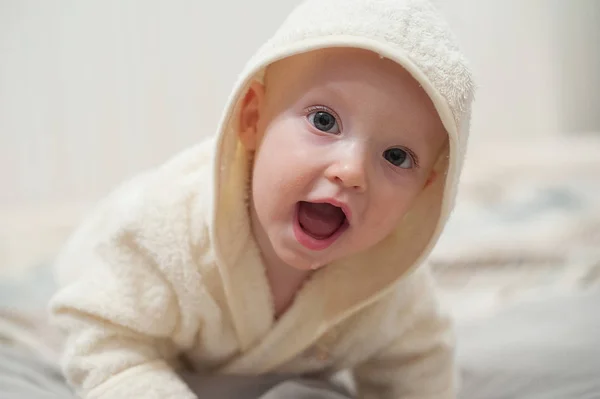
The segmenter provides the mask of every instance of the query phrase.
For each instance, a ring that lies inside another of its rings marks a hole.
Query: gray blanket
[[[190,375],[183,375],[184,379],[192,389],[200,398],[229,399],[281,399],[285,398],[304,399],[349,399],[350,395],[341,388],[324,381],[274,376],[248,377],[226,376],[205,377]],[[70,390],[55,366],[49,364],[25,351],[12,348],[0,348],[0,398],[5,399],[77,399],[75,395]]]
[[[461,399],[600,399],[600,290],[583,294],[563,296],[523,303],[507,309],[491,317],[461,324],[458,329],[459,345],[459,363],[464,373]]]

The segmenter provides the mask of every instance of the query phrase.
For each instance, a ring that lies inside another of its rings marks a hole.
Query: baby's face
[[[367,249],[381,241],[394,230],[417,196],[434,176],[433,167],[448,137],[431,102],[415,80],[397,64],[366,51],[347,49],[332,49],[296,56],[279,62],[269,68],[264,85],[254,84],[243,101],[240,117],[240,139],[249,150],[255,151],[251,196],[251,214],[254,233],[261,249],[268,259],[275,259],[299,269],[313,269]]]

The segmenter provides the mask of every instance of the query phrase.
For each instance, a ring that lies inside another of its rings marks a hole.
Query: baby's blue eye
[[[400,148],[391,148],[384,151],[383,155],[386,160],[395,166],[405,169],[409,169],[413,167],[413,160],[410,154],[406,151]]]
[[[308,115],[308,119],[311,124],[316,128],[321,131],[329,133],[338,134],[339,132],[339,127],[335,117],[329,113],[325,111],[316,111],[318,112],[313,112]]]

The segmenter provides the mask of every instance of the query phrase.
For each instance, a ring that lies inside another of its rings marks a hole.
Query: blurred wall
[[[213,132],[228,92],[247,58],[276,27],[297,0],[226,0],[215,2],[191,0],[84,1],[68,0],[0,0],[0,207],[79,203],[97,199],[123,178],[156,163]],[[492,140],[501,141],[506,137],[555,135],[561,131],[600,130],[598,106],[598,48],[598,0],[519,0],[437,0],[441,8],[446,13],[472,63],[479,86],[473,124],[473,145]]]
[[[600,131],[600,0],[577,0],[573,1],[553,0],[557,14],[556,35],[559,79],[558,94],[559,107],[561,111],[560,130],[568,133],[596,132]]]
[[[292,6],[293,1],[223,1],[207,5],[207,1],[187,0],[172,1],[150,0],[129,1],[111,0],[80,1],[74,0],[0,0],[0,179],[1,183],[0,205],[94,200],[123,178],[156,163],[213,131],[230,88],[244,61]]]

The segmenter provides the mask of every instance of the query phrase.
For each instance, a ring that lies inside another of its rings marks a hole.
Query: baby
[[[130,181],[103,202],[74,235],[58,260],[58,278],[61,288],[51,303],[52,318],[66,333],[62,368],[69,382],[83,398],[197,398],[180,376],[181,368],[200,374],[285,375],[328,377],[341,370],[350,370],[358,398],[454,398],[457,388],[451,326],[439,309],[429,271],[423,263],[441,232],[452,207],[468,133],[473,84],[467,67],[441,17],[429,3],[421,0],[307,0],[295,9],[277,32],[248,63],[232,93],[216,137],[186,151],[161,166]]]

